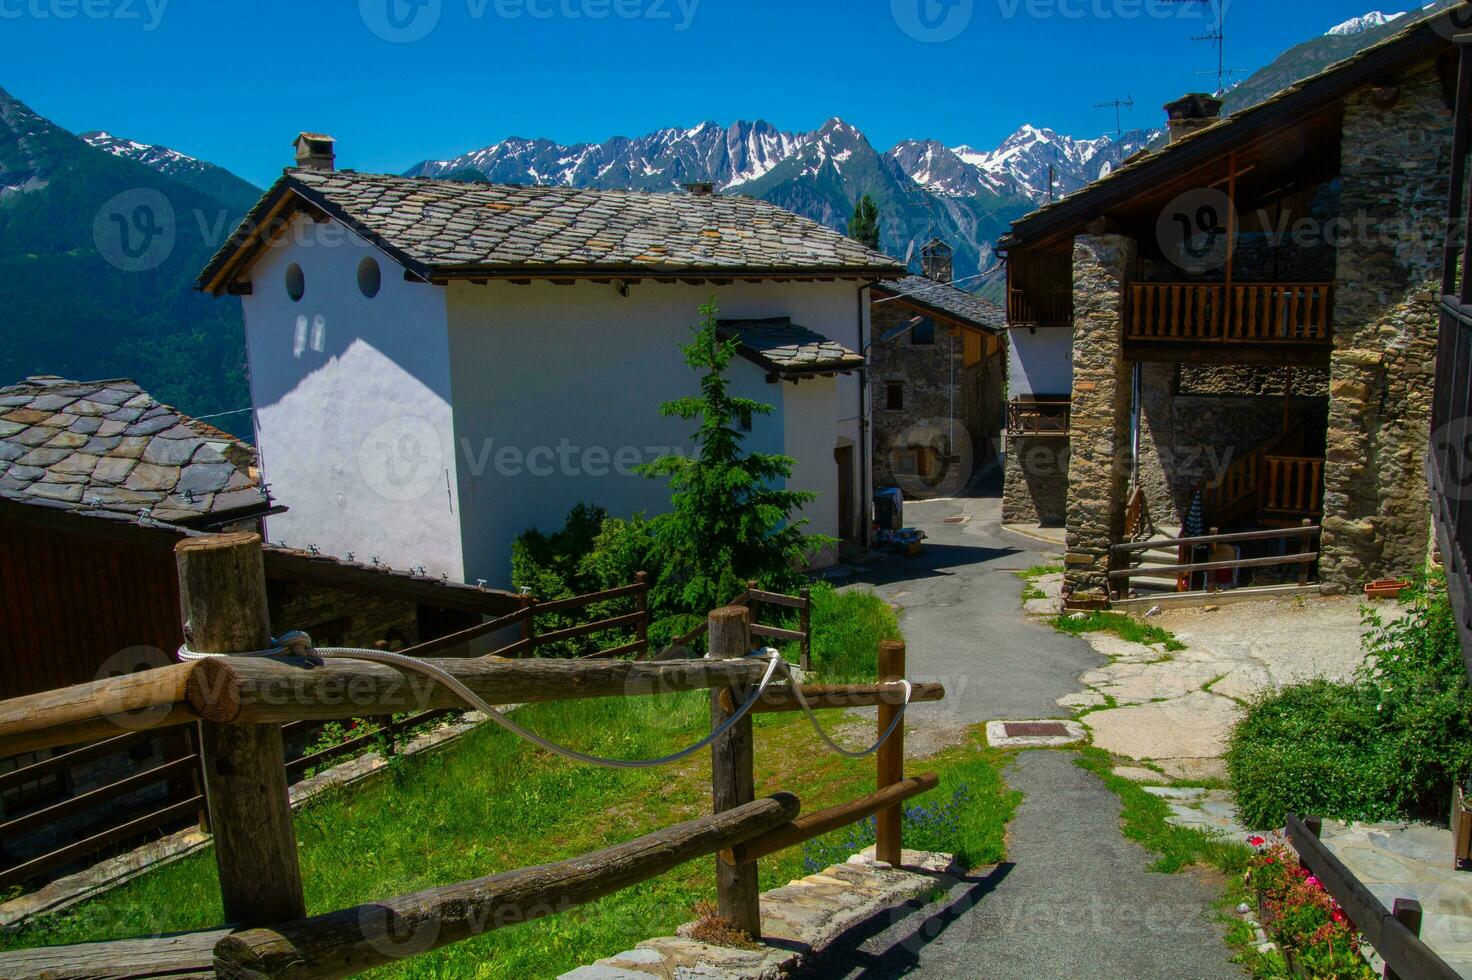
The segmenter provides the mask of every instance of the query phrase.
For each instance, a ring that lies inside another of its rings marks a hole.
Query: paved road
[[[1242,977],[1232,964],[1211,910],[1219,891],[1194,873],[1166,875],[1150,872],[1151,855],[1119,834],[1119,800],[1066,752],[1031,752],[1020,755],[1006,777],[1026,797],[1009,832],[1009,864],[956,887],[939,903],[906,910],[843,943],[809,971],[814,978],[959,977],[1040,980],[1047,978],[1188,978],[1192,980]],[[1039,563],[1049,546],[1003,532],[995,495],[964,500],[906,504],[906,522],[929,533],[925,557],[884,562],[869,577],[881,594],[902,605],[912,676],[946,678],[948,702],[916,709],[916,722],[922,727],[1065,715],[1053,701],[1077,689],[1077,675],[1101,662],[1086,644],[1025,619],[1020,610],[1020,584],[1011,572]],[[969,517],[965,524],[945,524],[946,517]]]

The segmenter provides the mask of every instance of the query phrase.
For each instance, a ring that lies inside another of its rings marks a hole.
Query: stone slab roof
[[[874,287],[876,298],[903,297],[907,303],[953,319],[959,320],[989,332],[998,332],[1006,327],[1006,312],[998,305],[947,283],[940,283],[923,276],[913,275],[880,283]]]
[[[1410,18],[1406,28],[1281,90],[1270,98],[1226,116],[1214,124],[1181,137],[1155,151],[1140,151],[1106,176],[1072,194],[1044,206],[1015,221],[996,247],[1004,251],[1025,240],[1051,235],[1072,224],[1085,223],[1114,201],[1152,186],[1169,174],[1197,164],[1265,130],[1293,123],[1338,100],[1400,66],[1452,46],[1452,36],[1463,33],[1469,5],[1460,2],[1453,7]]]
[[[769,371],[786,375],[796,375],[851,371],[863,367],[864,359],[861,355],[805,327],[793,323],[787,318],[719,321],[718,328],[721,335],[738,341],[743,356]]]
[[[146,514],[155,520],[185,523],[264,510],[267,504],[250,469],[255,457],[250,447],[212,426],[198,422],[155,400],[130,379],[80,382],[51,377],[35,377],[0,389],[0,496],[18,502],[59,504],[135,515]]]
[[[551,276],[713,274],[764,276],[832,275],[859,278],[901,275],[901,264],[831,229],[769,203],[746,197],[474,183],[339,171],[291,169],[276,183],[199,277],[199,288],[218,293],[247,266],[265,231],[293,207],[303,206],[343,222],[415,273],[431,281],[480,276]]]

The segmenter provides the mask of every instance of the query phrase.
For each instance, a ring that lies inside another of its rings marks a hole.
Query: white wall
[[[811,523],[803,531],[837,538],[839,534],[838,471],[834,453],[839,441],[839,409],[836,379],[816,378],[795,384],[782,383],[785,454],[796,460],[788,485],[789,489],[819,492],[818,499],[806,505],[800,514]],[[811,557],[813,564],[822,567],[837,560],[836,546]],[[854,461],[857,468],[857,452]]]
[[[645,282],[621,298],[611,285],[582,282],[570,286],[454,283],[447,287],[454,414],[466,575],[508,584],[511,540],[527,528],[557,529],[573,505],[589,501],[617,515],[666,510],[669,498],[666,484],[628,472],[629,464],[649,461],[672,446],[688,449],[695,424],[659,416],[661,402],[697,392],[697,375],[684,363],[679,345],[687,341],[701,304],[716,292],[722,319],[784,316],[857,350],[859,309],[856,283],[760,283],[715,287]],[[812,509],[812,532],[835,535],[837,506],[833,445],[846,428],[858,436],[857,420],[841,425],[837,419],[858,414],[857,378],[771,385],[757,367],[738,357],[731,374],[736,392],[775,405],[774,415],[756,419],[747,446],[794,455],[793,443],[802,446],[801,468],[789,485],[823,493]],[[843,411],[843,389],[848,388],[854,411]],[[813,412],[812,429],[801,416]]]
[[[1021,395],[1056,396],[1069,397],[1072,391],[1072,329],[1068,327],[1042,327],[1035,329],[1016,327],[1008,330],[1009,365],[1008,394],[1012,398]]]
[[[264,476],[276,501],[289,507],[288,513],[267,519],[267,536],[297,548],[314,544],[326,553],[367,561],[375,556],[399,569],[423,564],[428,572],[463,580],[452,433],[451,384],[444,289],[404,282],[402,269],[335,222],[319,226],[301,216],[251,271],[252,294],[243,298],[251,385]],[[371,256],[380,262],[382,288],[372,300],[360,293],[357,276],[360,261]],[[289,298],[284,279],[291,262],[302,266],[306,289],[299,302]]]

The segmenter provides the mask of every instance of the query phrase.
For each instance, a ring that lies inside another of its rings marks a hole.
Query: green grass
[[[709,812],[709,756],[705,752],[658,770],[614,770],[579,766],[540,752],[493,726],[483,726],[442,750],[401,760],[380,780],[321,797],[295,817],[308,910],[314,915],[416,890],[576,856]],[[695,902],[714,898],[713,858],[705,858],[591,904],[539,921],[503,929],[372,973],[380,977],[549,977],[663,934],[691,918]],[[223,920],[212,853],[207,850],[157,870],[113,892],[12,936],[0,936],[0,950],[215,927]],[[597,754],[628,758],[655,756],[695,740],[709,728],[708,696],[700,693],[532,705],[517,711],[517,720],[547,737]],[[808,813],[873,789],[874,760],[850,760],[823,750],[801,715],[765,715],[755,718],[757,792],[794,791]],[[995,863],[1004,857],[1005,827],[1019,800],[1001,781],[1003,758],[974,734],[969,742],[925,761],[922,769],[940,774],[940,787],[916,801],[949,800],[963,784],[970,802],[950,844],[970,864]],[[879,598],[863,593],[825,593],[815,609],[815,658],[837,679],[861,671],[878,639],[899,634],[891,611]],[[801,850],[795,848],[761,861],[761,886],[769,890],[803,874]],[[842,714],[824,713],[827,725],[840,724]]]
[[[1046,594],[1035,584],[1037,580],[1048,575],[1064,573],[1064,566],[1056,564],[1048,564],[1046,565],[1039,565],[1014,573],[1025,583],[1021,597],[1024,602],[1035,599],[1043,599],[1047,598]]]
[[[877,675],[877,643],[882,640],[898,640],[903,638],[893,609],[875,594],[865,590],[836,591],[829,583],[819,583],[811,588],[813,603],[811,617],[812,647],[812,664],[817,680],[826,683],[854,683],[872,681]],[[783,650],[790,659],[796,659],[796,644]]]
[[[1105,632],[1112,633],[1127,641],[1148,645],[1163,644],[1164,650],[1170,652],[1185,650],[1186,646],[1167,630],[1145,623],[1127,614],[1114,612],[1093,611],[1080,618],[1072,618],[1070,614],[1061,614],[1052,619],[1052,625],[1060,631],[1076,635],[1093,632]]]
[[[1207,866],[1229,874],[1240,875],[1245,869],[1250,852],[1245,843],[1168,823],[1169,806],[1163,799],[1147,792],[1141,785],[1114,774],[1115,759],[1106,751],[1093,747],[1078,749],[1075,764],[1097,775],[1122,801],[1122,830],[1125,836],[1159,855],[1152,868],[1162,872],[1173,872],[1191,865]]]

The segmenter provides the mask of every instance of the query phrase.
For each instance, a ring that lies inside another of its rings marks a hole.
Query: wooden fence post
[[[1393,900],[1392,914],[1393,918],[1402,924],[1415,936],[1419,938],[1421,932],[1423,912],[1421,904],[1417,900],[1405,898],[1397,898]],[[1402,980],[1399,974],[1387,964],[1384,973],[1385,980]]]
[[[527,595],[522,606],[529,611],[521,626],[521,636],[524,646],[517,654],[518,659],[536,655],[535,630],[535,620],[537,600],[534,596]]]
[[[800,619],[799,628],[803,635],[800,645],[800,666],[803,671],[809,671],[811,667],[811,591],[809,587],[804,587],[800,590],[799,595],[803,602],[799,613]]]
[[[718,814],[752,802],[755,793],[753,766],[754,744],[751,718],[748,714],[712,745],[712,789],[713,811]],[[734,927],[755,938],[761,937],[758,873],[755,860],[733,866],[716,858],[716,867],[719,915]],[[713,611],[708,618],[708,659],[729,659],[743,657],[751,651],[748,611],[745,607],[730,606]],[[748,694],[744,687],[716,687],[711,691],[711,718],[713,727],[725,722]]]
[[[902,847],[901,819],[903,808],[896,806],[879,812],[876,816],[876,860],[898,867],[901,863]],[[904,735],[902,721],[892,735],[877,751],[877,790],[882,790],[903,781]],[[903,641],[884,641],[879,644],[878,661],[878,682],[888,683],[904,679],[906,670],[906,647]],[[901,706],[881,703],[878,708],[878,732],[881,736],[901,713]]]
[[[649,624],[649,574],[645,571],[638,571],[635,575],[635,584],[643,588],[636,594],[635,609],[642,616],[635,628],[636,635],[635,639],[639,644],[635,659],[640,660],[647,659],[650,650],[648,638]]]
[[[281,728],[278,724],[223,724],[200,722],[200,749],[225,917],[231,923],[262,926],[305,916],[303,889],[287,785]],[[241,653],[266,649],[271,643],[261,541],[256,534],[238,533],[188,539],[175,545],[186,640],[191,648],[200,652]]]
[[[1296,553],[1301,554],[1311,550],[1312,542],[1311,536],[1306,534],[1298,537],[1298,547]],[[1300,587],[1307,587],[1309,580],[1309,563],[1300,563],[1298,582]],[[1312,521],[1308,519],[1303,519],[1301,526],[1305,528],[1312,526]]]

